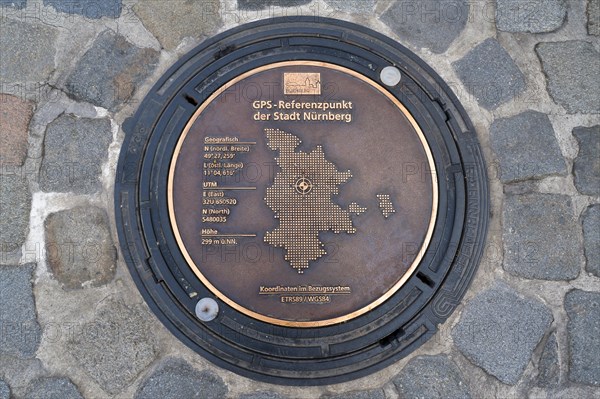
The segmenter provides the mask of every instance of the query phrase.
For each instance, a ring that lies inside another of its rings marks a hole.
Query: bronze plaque
[[[197,110],[180,136],[171,162],[168,180],[168,207],[173,230],[179,247],[193,272],[217,297],[242,313],[270,324],[295,327],[315,327],[331,325],[352,319],[368,312],[387,300],[407,281],[422,259],[432,235],[437,212],[438,186],[432,154],[422,131],[405,107],[381,85],[350,69],[322,62],[290,61],[260,66],[233,79],[210,96]]]

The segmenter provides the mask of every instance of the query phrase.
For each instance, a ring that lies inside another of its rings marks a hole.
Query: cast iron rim
[[[124,259],[139,290],[153,312],[171,332],[192,349],[219,366],[254,379],[285,385],[323,385],[343,382],[375,372],[406,356],[428,340],[459,304],[473,277],[483,252],[487,231],[489,200],[485,164],[472,123],[451,90],[433,70],[405,47],[367,28],[339,20],[310,17],[286,17],[260,21],[240,26],[204,42],[171,67],[151,90],[135,114],[124,123],[125,138],[121,151],[115,183],[115,209],[117,229]],[[375,81],[380,81],[379,74],[386,65],[399,68],[403,76],[401,83],[389,91],[403,103],[420,125],[429,143],[435,160],[440,194],[435,231],[426,254],[412,277],[392,298],[372,311],[346,323],[317,328],[292,328],[272,325],[250,318],[221,302],[195,278],[179,251],[169,224],[166,196],[166,178],[173,149],[183,128],[199,105],[218,88],[234,77],[261,65],[290,60],[324,61],[354,70]],[[193,314],[198,298],[213,297],[219,304],[219,316],[212,322],[202,323]]]

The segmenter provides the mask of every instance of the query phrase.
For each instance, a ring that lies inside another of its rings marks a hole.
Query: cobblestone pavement
[[[377,398],[600,398],[600,0],[343,0],[168,0],[0,0],[0,398]],[[491,224],[484,258],[465,300],[434,337],[410,356],[373,376],[334,386],[298,388],[257,383],[213,366],[170,335],[144,304],[118,252],[112,205],[113,182],[118,154],[124,135],[120,126],[166,69],[205,38],[245,22],[283,15],[319,15],[357,22],[398,40],[429,63],[452,87],[473,120],[487,160],[492,197]]]

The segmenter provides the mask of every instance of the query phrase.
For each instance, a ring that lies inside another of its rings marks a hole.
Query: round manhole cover
[[[437,75],[410,51],[374,32],[342,21],[298,17],[257,22],[228,31],[198,47],[165,74],[124,128],[127,134],[120,158],[115,191],[117,220],[124,257],[146,301],[166,326],[192,348],[223,367],[254,378],[282,384],[329,384],[355,378],[380,369],[410,352],[434,334],[437,324],[444,321],[460,301],[477,267],[486,235],[488,201],[485,168],[473,127],[455,97]]]

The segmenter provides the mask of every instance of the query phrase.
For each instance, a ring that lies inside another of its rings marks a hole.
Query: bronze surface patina
[[[176,241],[188,264],[200,281],[221,300],[247,316],[275,325],[304,328],[326,326],[350,320],[368,312],[389,299],[411,276],[427,250],[436,220],[438,201],[438,185],[433,157],[425,136],[409,111],[380,84],[352,70],[330,63],[311,61],[285,61],[261,66],[234,78],[203,102],[189,121],[178,140],[170,165],[168,180],[168,209]]]

